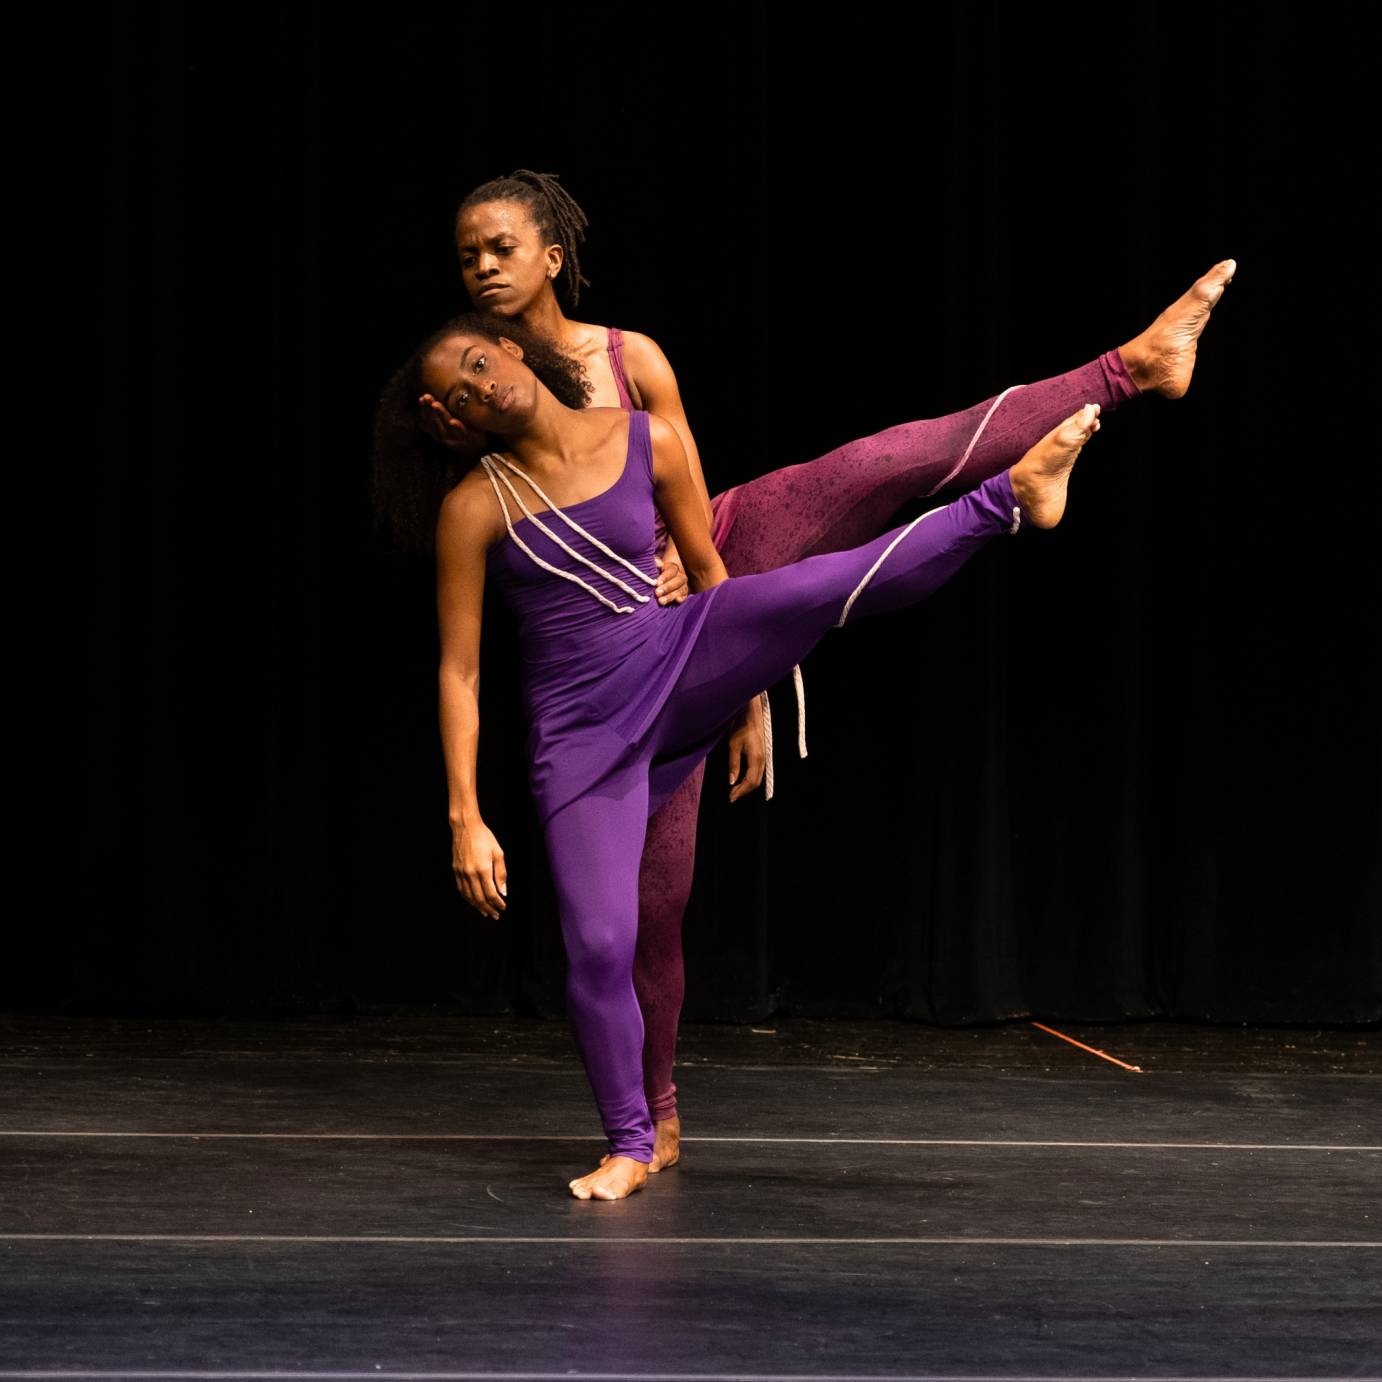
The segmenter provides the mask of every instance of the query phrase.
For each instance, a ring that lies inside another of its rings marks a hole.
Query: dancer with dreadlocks
[[[567,318],[588,282],[579,265],[588,218],[555,176],[522,169],[477,188],[462,201],[456,217],[456,241],[465,286],[476,308],[497,320],[523,323],[543,333],[586,368],[592,405],[644,409],[669,420],[683,446],[695,488],[726,569],[732,575],[760,573],[808,556],[857,545],[876,535],[903,504],[950,486],[972,485],[1003,471],[1083,400],[1095,400],[1106,414],[1140,394],[1184,395],[1193,370],[1197,339],[1234,269],[1232,260],[1217,264],[1138,336],[1069,373],[1010,389],[953,415],[905,423],[710,496],[671,365],[652,338]],[[704,761],[700,761],[648,824],[639,880],[639,919],[633,979],[644,1023],[644,1088],[656,1130],[653,1171],[677,1162],[680,1128],[672,1071],[684,987],[681,924],[691,887]],[[450,451],[431,456],[415,450],[411,466],[391,460],[378,479],[377,500],[403,539],[425,546],[440,499],[485,448],[485,439],[426,392],[419,401],[429,433]],[[729,725],[731,802],[766,780],[771,795],[771,751],[764,743],[767,696],[752,696]],[[663,604],[684,599],[685,579],[660,517],[655,550],[663,574],[655,593]],[[801,672],[793,668],[798,697],[798,751],[805,753]]]

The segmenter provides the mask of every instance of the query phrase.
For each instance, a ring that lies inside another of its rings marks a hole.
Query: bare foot
[[[648,1172],[653,1173],[674,1165],[679,1161],[680,1115],[674,1115],[672,1118],[655,1122],[655,1144],[652,1161],[648,1164]],[[608,1152],[601,1160],[601,1166],[610,1159]]]
[[[1142,392],[1157,392],[1168,398],[1179,398],[1187,392],[1195,364],[1197,340],[1208,321],[1211,311],[1236,272],[1236,260],[1227,259],[1217,264],[1193,284],[1190,289],[1160,314],[1150,326],[1130,342],[1119,348],[1119,353],[1133,381]]]
[[[677,1114],[671,1118],[655,1123],[655,1143],[653,1159],[649,1167],[650,1173],[671,1167],[679,1161],[680,1120]]]
[[[626,1197],[643,1186],[647,1179],[648,1165],[633,1158],[621,1155],[612,1157],[607,1154],[597,1170],[568,1183],[574,1197],[585,1199],[598,1198],[606,1200],[618,1200]]]
[[[1083,446],[1100,426],[1098,415],[1101,405],[1090,403],[1055,428],[1031,448],[1009,472],[1012,488],[1026,519],[1039,529],[1055,527],[1064,513],[1069,475]]]

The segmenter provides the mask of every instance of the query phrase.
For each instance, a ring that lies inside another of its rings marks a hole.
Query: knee
[[[630,982],[633,967],[635,929],[630,925],[611,924],[608,920],[583,922],[577,917],[564,922],[569,982],[584,990],[605,991]]]

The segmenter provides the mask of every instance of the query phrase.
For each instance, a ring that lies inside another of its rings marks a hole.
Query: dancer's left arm
[[[713,542],[709,518],[700,502],[684,447],[676,430],[669,420],[655,414],[649,414],[649,432],[653,460],[654,500],[666,523],[671,539],[677,543],[692,590],[699,592],[713,587],[728,578],[728,573]]]
[[[729,577],[713,541],[709,521],[699,505],[685,450],[677,433],[668,420],[650,414],[649,421],[653,458],[655,501],[666,522],[671,539],[677,543],[683,565],[694,591],[704,591]],[[742,709],[731,728],[729,777],[731,803],[756,788],[762,782],[766,765],[761,704],[756,696]]]
[[[686,417],[675,374],[663,351],[652,338],[637,332],[624,331],[624,356],[627,374],[642,408],[667,420],[676,431],[685,451],[689,471],[708,525],[713,528],[714,517],[697,447]],[[663,564],[676,563],[679,568],[684,569],[676,540],[669,531],[660,558]],[[678,587],[676,593],[678,601],[685,598],[684,587]],[[669,602],[660,596],[659,603]]]

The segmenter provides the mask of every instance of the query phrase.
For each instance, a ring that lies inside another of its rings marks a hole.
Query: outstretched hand
[[[487,917],[495,920],[506,907],[507,878],[505,856],[495,836],[482,821],[469,826],[453,825],[453,872],[458,889],[470,905]]]

